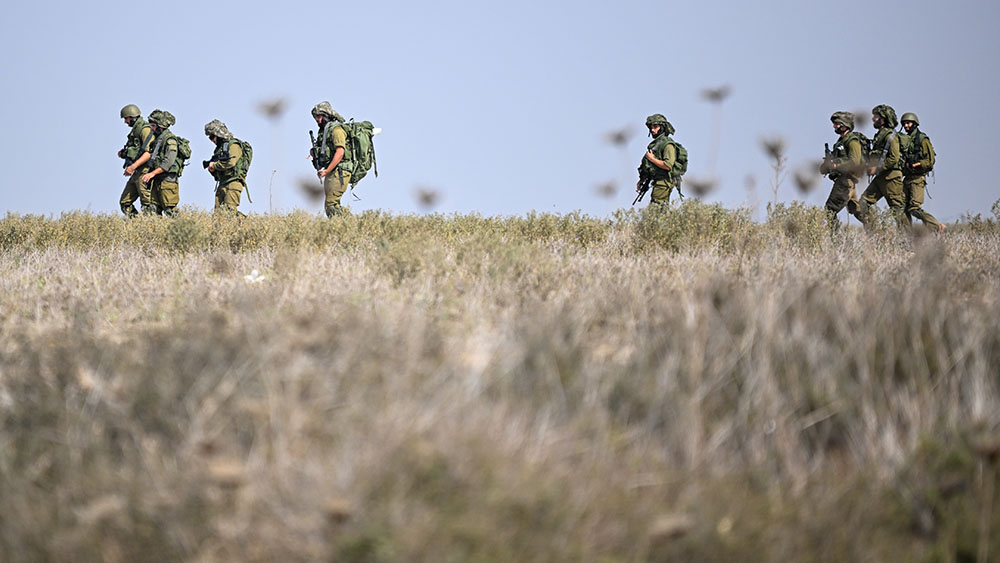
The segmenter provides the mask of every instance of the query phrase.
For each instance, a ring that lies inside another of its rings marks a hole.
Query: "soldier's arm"
[[[170,170],[177,158],[177,143],[175,139],[171,138],[166,141],[166,147],[164,159],[160,166],[150,174],[156,175],[162,172]]]
[[[921,142],[921,154],[922,158],[919,162],[921,168],[926,170],[932,167],[934,163],[933,155],[933,149],[930,141],[928,137],[924,136]]]
[[[879,172],[886,170],[891,170],[901,163],[901,155],[899,135],[895,135],[890,142],[882,168]]]
[[[125,169],[126,175],[130,175],[145,164],[146,162],[150,160],[151,156],[150,152],[144,152],[135,162]]]
[[[342,160],[345,154],[346,140],[346,133],[342,127],[334,127],[331,136],[335,149],[333,157],[330,163],[324,170],[320,171],[322,177],[332,172],[335,168]]]
[[[212,163],[212,170],[226,170],[234,168],[239,160],[242,156],[242,149],[240,144],[236,142],[230,142],[228,150],[229,158],[226,160],[220,160]]]
[[[662,169],[669,171],[672,167],[676,159],[676,149],[673,144],[667,144],[664,150],[664,154],[663,159],[656,159],[651,150],[648,152],[646,158],[654,165]]]
[[[862,152],[861,143],[855,139],[852,139],[847,145],[848,153],[847,162],[848,162],[855,166],[860,167],[862,163]]]

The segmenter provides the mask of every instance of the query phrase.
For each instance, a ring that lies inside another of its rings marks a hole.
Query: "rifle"
[[[640,202],[646,193],[650,188],[652,180],[651,176],[645,175],[640,175],[640,179],[639,184],[637,188],[638,195],[633,202],[633,207],[636,203]]]
[[[312,147],[310,150],[310,155],[312,162],[312,164],[317,171],[323,167],[318,163],[319,148],[316,139],[312,130],[310,130],[309,133],[310,138]]]
[[[833,159],[833,155],[828,143],[824,143],[824,149],[825,151],[823,160],[820,168],[820,172],[824,175],[829,175],[831,172],[830,167],[832,163]]]

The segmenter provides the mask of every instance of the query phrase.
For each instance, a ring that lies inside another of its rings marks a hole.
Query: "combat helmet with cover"
[[[653,114],[647,117],[645,123],[646,127],[648,128],[654,125],[660,125],[664,128],[664,132],[668,135],[672,135],[675,131],[675,129],[666,118],[664,115],[657,113],[658,114]]]
[[[120,110],[120,118],[133,117],[140,117],[141,113],[140,109],[134,104],[128,104]]]
[[[233,136],[224,123],[217,119],[214,119],[205,125],[204,129],[206,136],[215,136],[226,141],[231,140]]]
[[[919,119],[915,113],[909,112],[905,112],[900,119],[900,122],[911,121],[915,124],[919,126],[920,124]]]
[[[884,104],[876,105],[872,110],[872,114],[881,116],[885,123],[884,127],[895,128],[898,126],[899,122],[897,119],[895,111],[891,106]]]
[[[176,123],[176,120],[170,112],[163,110],[156,109],[149,115],[149,121],[163,128],[168,128]]]
[[[843,125],[853,132],[855,126],[854,113],[843,111],[837,111],[832,114],[830,118],[831,122],[835,124],[839,124]]]
[[[311,112],[313,116],[320,115],[328,117],[337,121],[342,122],[346,120],[339,113],[334,110],[329,101],[323,101],[315,105]]]
[[[834,145],[830,156],[836,161],[845,162],[849,154],[848,145],[853,140],[857,140],[861,148],[861,163],[856,170],[849,167],[848,172],[852,177],[860,172],[861,167],[871,159],[871,152],[872,144],[871,140],[862,133],[854,130],[855,122],[855,117],[853,113],[845,111],[839,111],[833,113],[830,118],[831,122],[835,124],[840,124],[848,128],[849,132],[841,137]],[[835,170],[834,174],[838,174]]]

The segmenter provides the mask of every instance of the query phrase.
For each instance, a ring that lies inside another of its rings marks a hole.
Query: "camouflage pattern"
[[[646,119],[645,124],[647,128],[653,125],[659,125],[663,126],[667,135],[673,135],[676,131],[672,124],[668,121],[664,115],[658,113],[648,116]]]
[[[850,112],[843,111],[839,111],[832,114],[830,119],[832,123],[837,124],[837,123],[841,124],[845,126],[849,129],[853,131],[854,127],[854,114]]]
[[[232,135],[225,124],[219,120],[215,119],[205,125],[205,132],[206,136],[215,136],[223,140],[227,141],[232,139]]]
[[[133,117],[140,117],[141,115],[140,109],[136,105],[132,104],[128,104],[120,110],[120,118]]]
[[[880,115],[885,121],[884,126],[894,130],[898,126],[899,122],[896,117],[896,114],[894,110],[891,106],[885,104],[881,104],[874,107],[872,110],[873,115]]]
[[[176,120],[170,112],[157,109],[150,114],[149,121],[158,125],[164,128],[168,128],[176,123]]]
[[[324,101],[317,104],[311,111],[313,116],[322,115],[341,122],[346,121],[339,113],[334,110],[329,101]]]

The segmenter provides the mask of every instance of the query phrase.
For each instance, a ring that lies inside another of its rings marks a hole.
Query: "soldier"
[[[865,218],[866,226],[870,225],[869,208],[884,196],[897,225],[902,228],[908,225],[904,215],[903,177],[899,133],[894,129],[898,124],[894,108],[883,104],[872,108],[872,121],[877,131],[872,143],[871,159],[868,164],[868,175],[874,177],[863,194],[860,203],[860,215]]]
[[[647,147],[647,151],[641,161],[638,169],[640,180],[637,186],[637,192],[641,192],[644,180],[650,180],[652,189],[651,204],[668,204],[671,193],[675,186],[680,194],[680,154],[683,150],[678,143],[669,136],[676,131],[663,114],[653,114],[647,118],[645,123],[649,131],[649,135],[653,138]]]
[[[350,183],[352,166],[352,155],[347,143],[347,133],[343,126],[344,118],[332,108],[328,101],[322,101],[310,111],[320,129],[315,148],[312,152],[313,164],[323,184],[326,196],[325,203],[325,212],[328,218],[341,215],[343,211],[340,200]]]
[[[151,199],[154,212],[159,215],[175,216],[179,200],[179,186],[178,181],[181,164],[178,154],[178,142],[174,135],[169,129],[176,121],[173,115],[166,111],[155,110],[150,114],[149,121],[156,139],[153,149],[147,153],[153,169],[142,176],[141,181],[145,184],[150,184]]]
[[[141,176],[150,170],[145,164],[148,159],[144,154],[155,137],[150,127],[141,116],[140,108],[133,104],[128,104],[121,109],[120,114],[126,124],[131,127],[124,147],[118,152],[118,156],[124,159],[124,175],[129,177],[120,198],[120,208],[127,217],[139,215],[133,205],[136,200],[140,201],[142,212],[147,213],[151,212],[150,192],[148,187],[140,181]]]
[[[903,113],[901,121],[906,134],[901,136],[901,150],[904,163],[903,168],[903,187],[906,205],[906,219],[910,225],[913,217],[920,219],[926,228],[932,232],[943,232],[947,229],[944,224],[938,222],[934,216],[922,209],[925,194],[926,182],[926,174],[932,170],[935,162],[935,153],[928,136],[918,130],[919,118],[912,112]]]
[[[835,132],[840,136],[833,148],[824,160],[820,171],[834,181],[826,205],[829,224],[835,231],[840,224],[836,214],[846,206],[849,212],[864,224],[864,219],[860,212],[855,187],[859,173],[863,168],[863,152],[860,134],[854,132],[854,115],[849,112],[835,112],[830,118]]]
[[[224,123],[218,120],[214,120],[205,125],[205,134],[217,146],[210,160],[204,161],[203,165],[217,182],[215,197],[215,211],[227,210],[240,216],[245,216],[237,210],[240,203],[242,190],[246,185],[246,177],[249,165],[249,154],[244,154],[244,143],[233,136]]]

